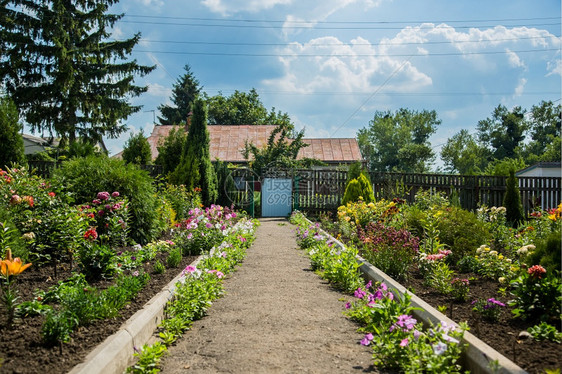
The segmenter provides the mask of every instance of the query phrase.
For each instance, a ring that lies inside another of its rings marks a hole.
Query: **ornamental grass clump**
[[[391,226],[386,226],[380,223],[371,222],[364,229],[359,231],[359,239],[362,244],[361,253],[369,262],[387,274],[399,280],[405,279],[409,268],[413,264],[419,249],[419,239],[404,229],[397,229]]]

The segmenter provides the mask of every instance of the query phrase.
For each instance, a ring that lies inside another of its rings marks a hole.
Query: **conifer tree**
[[[34,132],[49,132],[73,143],[78,136],[98,142],[103,136],[116,137],[127,129],[120,121],[139,110],[141,106],[134,106],[129,103],[129,98],[142,94],[148,88],[135,85],[133,81],[136,75],[144,76],[153,70],[154,66],[141,66],[135,61],[124,61],[141,38],[139,33],[126,40],[110,40],[110,30],[123,15],[109,14],[108,10],[117,0],[70,1],[66,0],[5,0],[0,11],[0,79]]]
[[[19,133],[23,126],[19,123],[19,119],[17,109],[11,100],[0,97],[0,169],[9,166],[13,163],[21,165],[25,162],[24,145],[23,139],[20,133]]]
[[[185,74],[177,80],[173,87],[171,100],[174,106],[166,105],[160,105],[158,108],[161,114],[158,118],[161,125],[178,125],[181,123],[185,123],[189,115],[193,101],[197,98],[201,90],[199,82],[191,71],[189,64],[184,66]]]
[[[522,206],[521,202],[520,191],[518,187],[518,182],[515,176],[514,170],[512,169],[508,178],[506,182],[506,192],[504,196],[503,204],[506,209],[506,221],[514,227],[517,227],[524,219],[524,215]]]
[[[176,184],[184,184],[188,189],[201,188],[202,198],[204,204],[208,206],[216,201],[218,192],[217,189],[217,179],[215,171],[211,163],[209,145],[210,147],[210,140],[209,133],[207,129],[207,114],[205,104],[202,99],[195,99],[193,106],[191,120],[181,158],[180,163],[170,176],[170,182]]]

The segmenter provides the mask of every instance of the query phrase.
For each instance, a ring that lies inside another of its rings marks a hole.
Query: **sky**
[[[185,72],[184,66],[188,65],[204,91],[211,96],[220,93],[229,97],[235,90],[247,92],[254,87],[266,108],[288,113],[298,130],[305,129],[305,137],[354,138],[358,130],[367,127],[377,111],[395,111],[403,107],[414,111],[435,110],[441,123],[430,140],[437,154],[446,140],[464,128],[474,134],[478,121],[491,117],[494,108],[501,104],[510,109],[516,106],[529,110],[544,100],[560,103],[562,71],[561,54],[561,0],[321,0],[122,0],[109,9],[113,13],[123,13],[124,17],[114,25],[112,37],[116,39],[130,38],[139,31],[142,38],[129,57],[144,65],[156,65],[154,72],[134,82],[148,87],[148,92],[130,101],[143,108],[123,122],[130,128],[117,139],[105,139],[111,156],[120,151],[131,134],[141,130],[150,135],[160,104],[171,104],[172,87]]]

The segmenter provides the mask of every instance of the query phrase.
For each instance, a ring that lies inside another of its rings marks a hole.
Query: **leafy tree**
[[[125,146],[122,155],[123,160],[127,163],[132,163],[140,165],[146,165],[152,163],[152,158],[150,145],[147,140],[142,129],[137,135],[132,134],[125,144]]]
[[[122,41],[109,40],[110,30],[123,15],[108,14],[108,8],[118,0],[74,1],[50,0],[39,1],[19,0],[5,0],[0,11],[0,78],[33,131],[55,133],[72,144],[78,136],[100,141],[103,136],[116,137],[127,129],[121,122],[141,107],[131,105],[127,99],[144,93],[148,88],[134,85],[134,75],[144,76],[156,67],[142,66],[135,61],[124,61],[140,38],[140,34]]]
[[[17,109],[13,102],[7,98],[0,97],[0,169],[11,165],[13,163],[22,165],[21,164],[25,163],[26,158],[25,158],[23,138],[20,133],[22,126],[19,122],[19,117]]]
[[[519,158],[506,158],[499,160],[494,160],[487,165],[483,172],[484,175],[503,176],[509,176],[510,170],[519,170],[525,168],[527,165],[522,158],[518,157]]]
[[[368,127],[358,130],[358,141],[363,155],[367,160],[371,171],[423,172],[428,170],[430,163],[434,160],[435,156],[428,138],[435,132],[437,127],[441,122],[437,117],[436,111],[425,111],[418,112],[402,108],[394,113],[377,111]]]
[[[229,97],[222,96],[222,93],[207,99],[209,122],[210,125],[290,125],[291,121],[287,113],[276,112],[274,107],[269,112],[262,103],[256,90],[252,88],[248,94],[237,90]]]
[[[486,147],[491,150],[493,158],[497,159],[510,158],[514,158],[518,156],[518,150],[525,138],[525,132],[528,126],[525,119],[525,110],[518,106],[509,111],[504,105],[499,105],[494,110],[491,118],[479,121],[477,126],[478,132],[478,139]]]
[[[161,125],[178,125],[182,123],[185,123],[189,115],[193,101],[199,96],[201,89],[199,81],[195,77],[189,65],[184,66],[185,73],[176,82],[173,87],[171,100],[174,106],[166,105],[160,105],[158,108],[161,114],[158,118]]]
[[[180,163],[170,176],[171,183],[185,185],[188,189],[201,188],[202,198],[204,204],[209,205],[217,200],[217,176],[211,163],[209,150],[210,142],[209,133],[207,129],[207,114],[205,104],[202,99],[195,99],[193,106],[193,113],[190,127],[184,145]]]
[[[174,126],[169,133],[164,139],[160,139],[157,148],[159,153],[155,161],[156,164],[163,166],[163,174],[167,175],[175,170],[180,163],[183,147],[186,141],[187,134],[183,127],[179,126]]]
[[[281,123],[275,128],[270,135],[266,146],[261,149],[252,143],[246,143],[243,152],[243,157],[248,160],[250,166],[254,172],[261,176],[267,167],[273,165],[280,167],[294,167],[299,165],[297,158],[300,149],[308,146],[303,141],[304,129],[296,133],[292,124]]]
[[[531,141],[525,146],[524,155],[526,160],[529,165],[538,161],[560,161],[561,113],[562,109],[560,104],[555,106],[551,101],[543,101],[538,105],[531,107],[531,113],[529,121],[529,134]]]
[[[520,193],[518,186],[518,182],[516,178],[514,169],[510,169],[509,176],[506,182],[506,192],[504,196],[503,204],[506,209],[506,219],[513,227],[517,227],[524,219],[523,206],[522,208]]]
[[[482,147],[465,128],[447,140],[441,151],[441,158],[444,163],[446,172],[457,173],[463,175],[473,175],[480,174],[488,162],[489,153],[486,148]]]

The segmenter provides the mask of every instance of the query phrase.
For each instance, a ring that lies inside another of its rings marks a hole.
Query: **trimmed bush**
[[[135,164],[126,165],[122,160],[114,159],[103,156],[89,156],[85,158],[78,158],[64,162],[60,168],[55,170],[53,177],[53,183],[62,186],[64,192],[72,196],[76,203],[90,203],[101,190],[110,192],[117,191],[129,200],[129,209],[131,216],[131,224],[130,237],[136,242],[143,244],[150,242],[158,235],[158,218],[156,192],[153,181],[147,172],[139,169]]]
[[[518,186],[518,182],[514,175],[515,173],[513,169],[512,169],[508,178],[506,182],[506,192],[504,197],[503,204],[506,209],[506,219],[509,224],[513,227],[517,227],[524,220],[524,216],[523,209],[521,202],[520,193]]]

